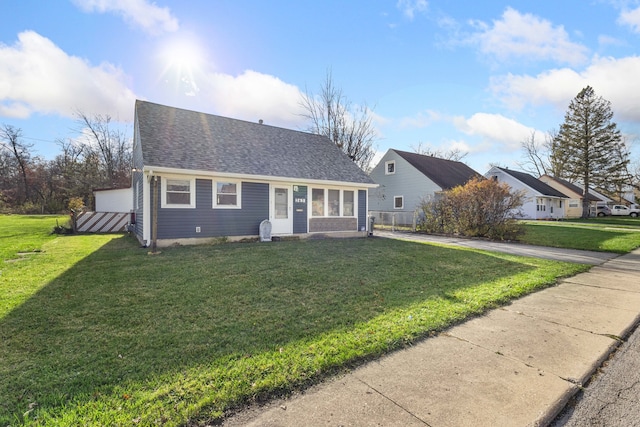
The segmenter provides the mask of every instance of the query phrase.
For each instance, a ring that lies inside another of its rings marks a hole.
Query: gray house
[[[377,186],[370,178],[327,138],[323,136],[181,109],[138,100],[135,106],[134,138],[133,209],[135,216],[134,233],[143,244],[150,245],[154,240],[157,245],[203,243],[218,237],[241,238],[259,236],[261,221],[269,219],[273,235],[307,235],[317,233],[336,235],[357,235],[366,229],[368,190]]]
[[[467,183],[472,177],[481,177],[481,175],[462,162],[443,159],[431,156],[397,150],[389,149],[381,160],[371,172],[370,176],[380,187],[369,192],[369,210],[377,213],[402,212],[412,215],[424,200],[431,198],[444,191]]]

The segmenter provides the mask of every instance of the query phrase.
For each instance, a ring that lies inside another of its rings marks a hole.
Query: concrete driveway
[[[620,255],[610,253],[546,247],[515,243],[490,241],[481,239],[464,238],[430,235],[420,233],[400,232],[395,232],[379,230],[375,230],[374,236],[385,238],[390,238],[409,241],[444,244],[478,249],[490,251],[508,253],[514,255],[524,256],[570,262],[593,265],[600,265],[605,262],[619,256]]]

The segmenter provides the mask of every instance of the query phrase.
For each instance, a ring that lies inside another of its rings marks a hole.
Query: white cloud
[[[634,32],[640,33],[640,7],[633,10],[625,10],[621,12],[618,21],[621,24],[630,26]]]
[[[413,116],[400,119],[399,123],[401,128],[423,128],[428,126],[438,121],[443,120],[443,116],[439,113],[435,111],[431,110],[427,110],[417,114]]]
[[[303,124],[304,120],[300,115],[303,111],[300,105],[301,97],[301,92],[297,86],[286,83],[276,77],[250,70],[248,70],[237,76],[219,73],[211,73],[201,82],[199,96],[207,103],[213,105],[218,114],[251,121],[264,120],[265,124],[289,127]]]
[[[75,111],[79,110],[87,114],[101,113],[110,115],[117,120],[132,120],[135,95],[124,85],[125,75],[120,69],[108,63],[93,66],[83,59],[68,55],[48,39],[32,31],[26,31],[18,35],[18,42],[13,46],[0,45],[0,115],[18,118],[28,118],[32,113],[55,114],[72,118]]]
[[[96,12],[101,13],[112,12],[117,13],[123,16],[125,20],[151,34],[156,34],[162,32],[174,32],[178,30],[179,26],[178,20],[171,13],[168,7],[159,7],[154,3],[150,3],[146,0],[73,0],[74,3],[85,12]]]
[[[577,64],[584,62],[587,58],[588,49],[582,45],[571,41],[563,26],[555,26],[549,21],[530,14],[523,14],[511,8],[507,8],[499,20],[494,21],[492,25],[479,21],[471,22],[479,30],[466,41],[478,45],[481,53],[502,61],[516,58],[534,61],[539,60],[552,60],[560,63]]]
[[[526,126],[512,119],[506,117],[500,114],[477,113],[469,118],[459,117],[454,118],[453,123],[459,130],[469,135],[478,136],[483,139],[484,144],[499,144],[510,151],[518,150],[521,146],[521,142],[529,136],[534,129]]]
[[[425,0],[398,0],[397,4],[397,8],[401,10],[406,17],[410,20],[414,19],[416,13],[425,13],[428,9],[428,2]]]
[[[581,89],[589,85],[593,87],[597,95],[611,101],[614,114],[614,120],[620,119],[635,122],[640,122],[640,78],[640,56],[622,58],[596,57],[588,67],[580,72],[567,68],[550,70],[536,76],[520,75],[508,75],[492,79],[491,87],[494,93],[502,99],[510,108],[521,108],[526,105],[538,105],[551,104],[562,110],[566,110],[571,99],[575,97]]]

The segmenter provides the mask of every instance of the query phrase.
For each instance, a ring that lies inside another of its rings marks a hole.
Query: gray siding
[[[308,195],[308,187],[299,185],[293,195],[293,234],[302,234],[307,233],[307,217]]]
[[[268,218],[269,212],[269,185],[265,183],[242,183],[242,209],[213,209],[212,180],[204,179],[196,179],[196,209],[160,208],[158,200],[158,239],[198,238],[232,236],[259,235],[259,225],[261,221]],[[200,232],[196,234],[196,227],[200,227]]]
[[[136,223],[134,229],[134,233],[140,242],[143,240],[143,232],[144,220],[143,216],[144,208],[144,175],[142,172],[143,164],[142,151],[139,140],[139,132],[137,132],[137,128],[138,123],[136,118],[134,125],[136,129],[134,133],[133,152],[133,167],[135,170],[132,175],[133,203],[133,208],[136,218]]]
[[[432,196],[437,192],[442,191],[442,189],[413,166],[396,153],[391,150],[389,150],[372,171],[370,176],[379,186],[378,188],[369,190],[369,211],[413,212],[418,208],[424,198]],[[395,161],[395,174],[385,175],[385,163],[388,161]],[[404,200],[404,205],[403,209],[394,209],[394,196],[403,196]]]
[[[364,225],[366,231],[367,225],[367,212],[368,214],[367,205],[367,190],[358,190],[358,209],[357,216],[358,222],[357,227],[359,231]]]

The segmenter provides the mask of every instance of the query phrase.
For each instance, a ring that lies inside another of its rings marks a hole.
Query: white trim
[[[242,190],[242,182],[237,180],[231,180],[213,179],[212,184],[212,205],[213,209],[242,209],[242,200],[241,196]],[[221,205],[217,204],[217,183],[231,183],[236,185],[236,205]]]
[[[392,175],[396,173],[396,162],[395,160],[385,161],[385,175]],[[393,171],[391,172],[389,172],[389,166],[392,165],[393,165]]]
[[[159,174],[182,175],[186,175],[208,179],[215,177],[225,178],[250,182],[282,182],[295,183],[301,185],[332,186],[342,186],[364,188],[377,188],[380,184],[372,183],[363,183],[344,181],[305,179],[294,177],[286,177],[262,175],[257,175],[234,173],[222,173],[218,172],[172,168],[162,167],[144,166],[143,171],[153,175]]]
[[[400,210],[404,209],[404,196],[394,196],[393,201],[393,205],[394,209],[398,209]],[[396,199],[400,199],[401,201],[402,202],[400,207],[397,207],[396,204]]]
[[[196,205],[196,177],[190,178],[183,176],[161,175],[161,208],[195,209]],[[189,194],[190,196],[189,200],[190,204],[171,204],[167,203],[166,199],[167,187],[168,180],[189,181]]]

